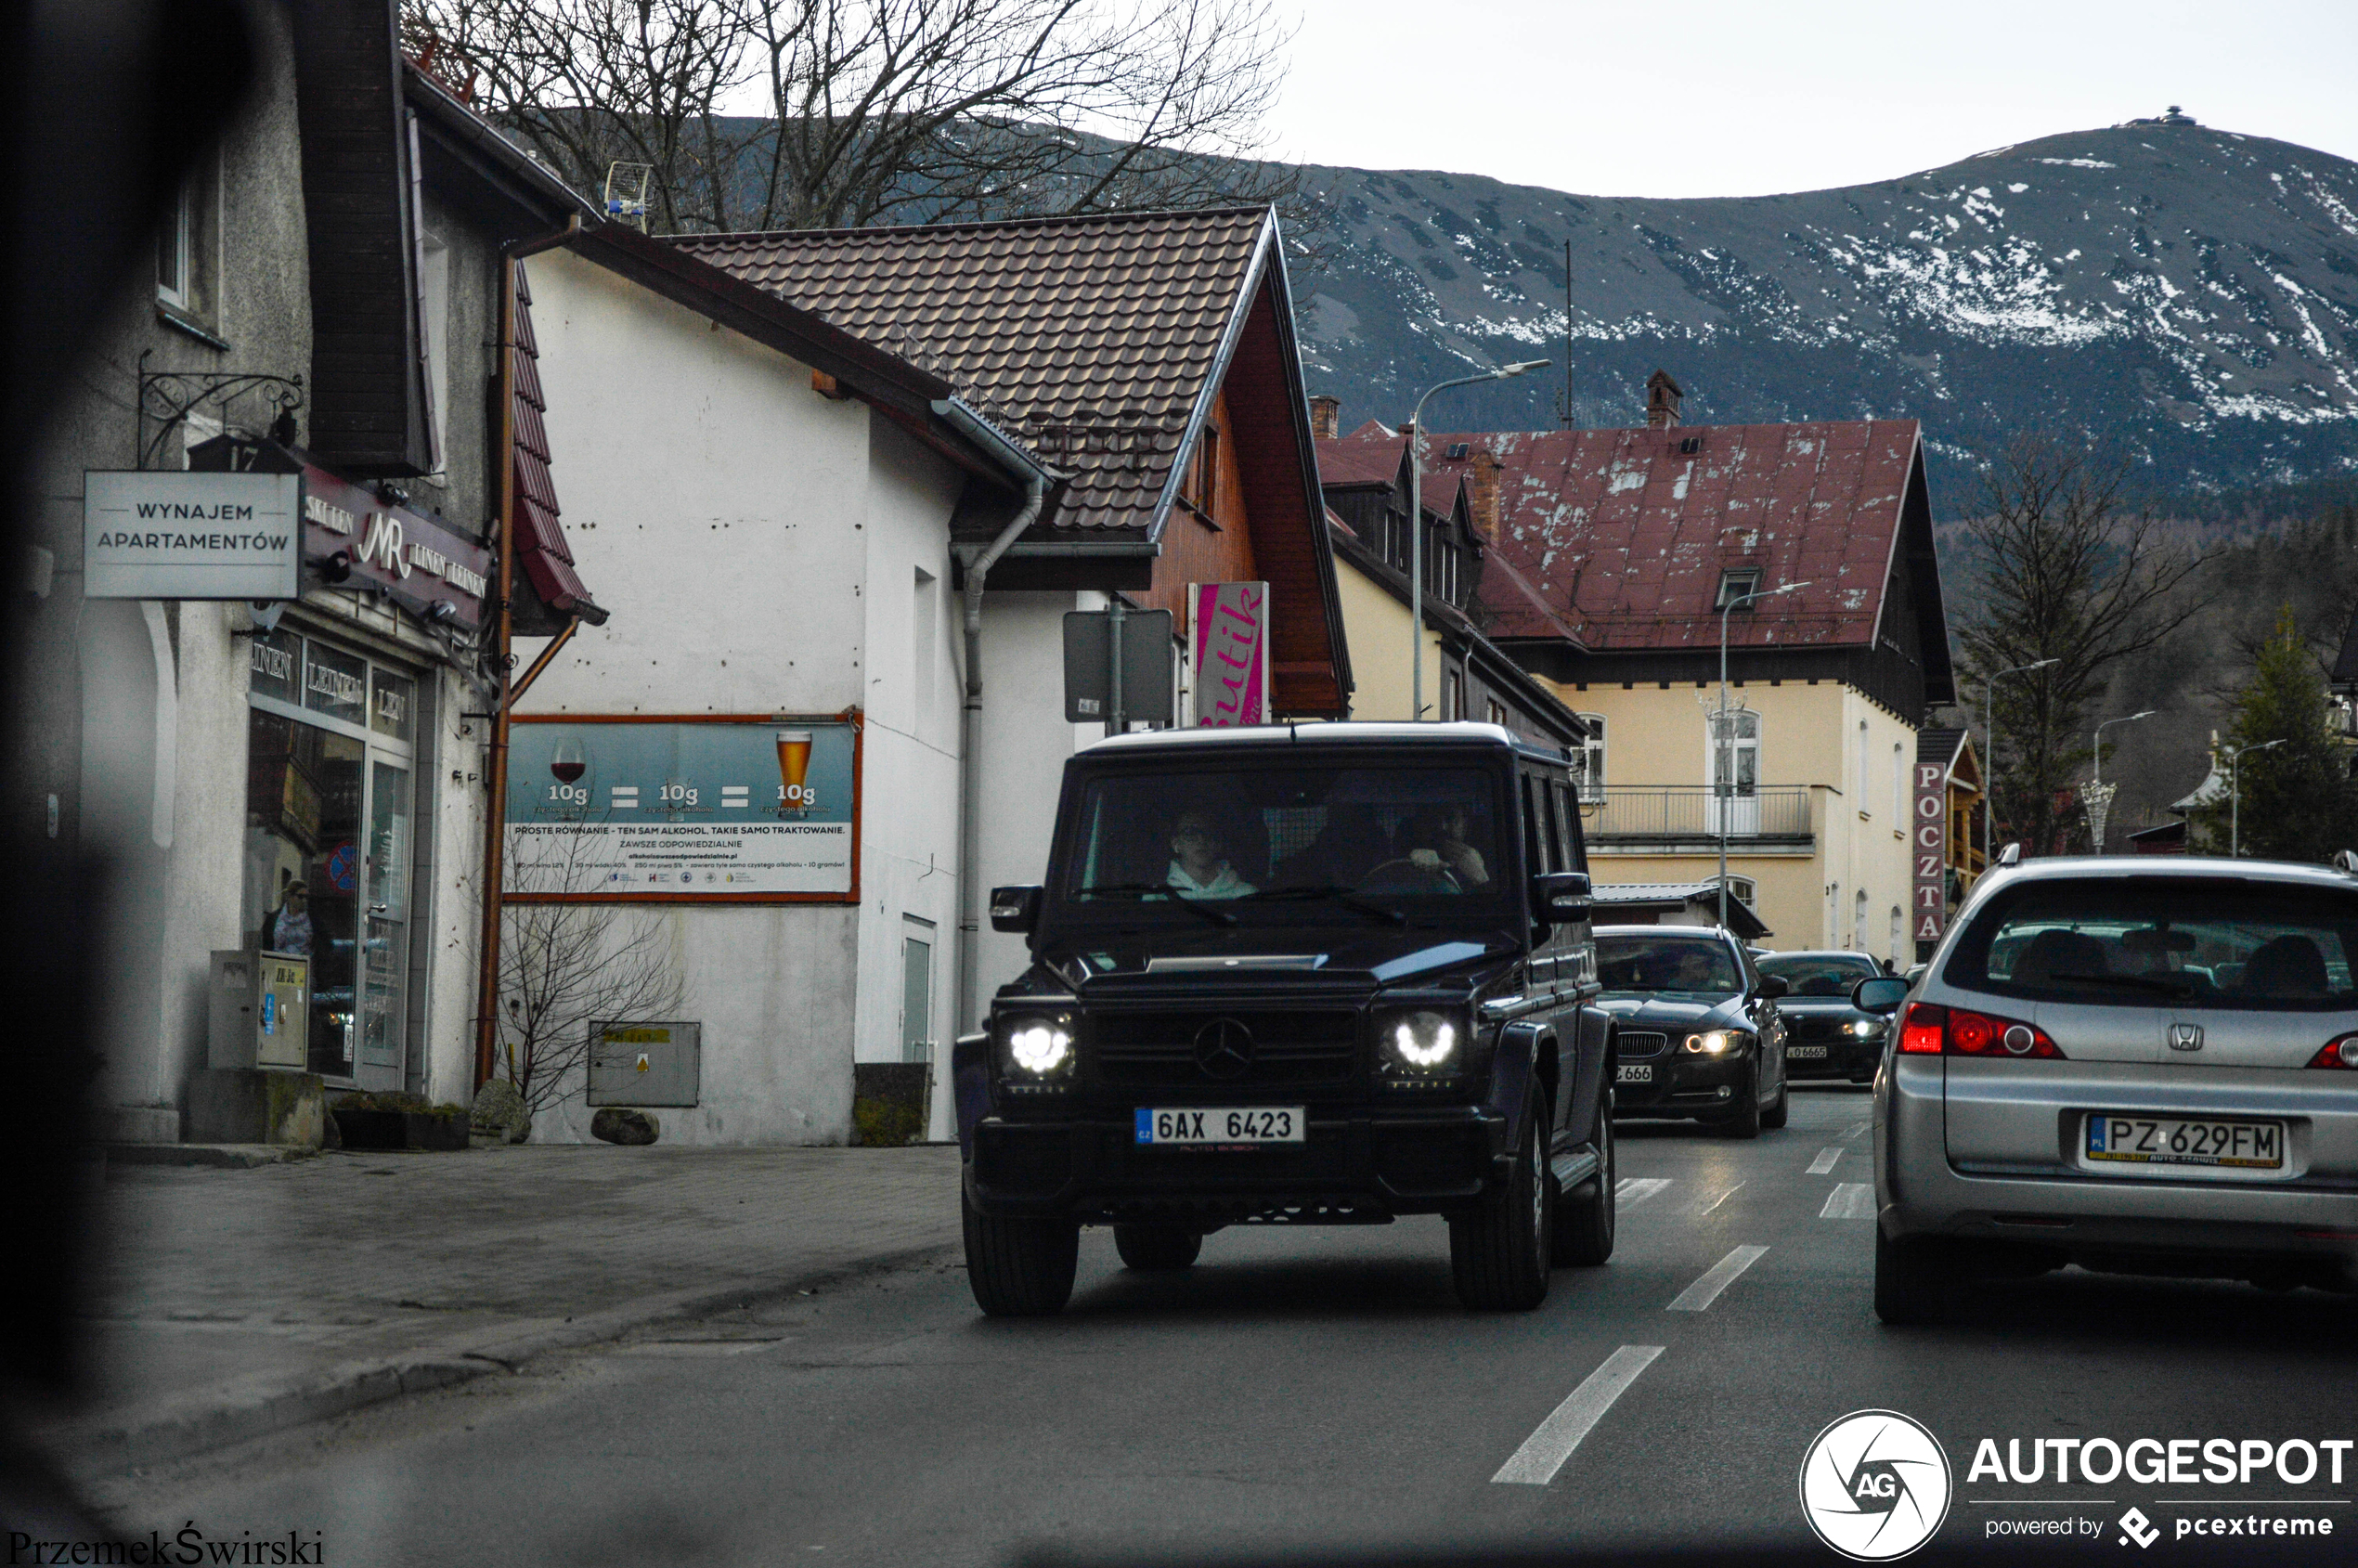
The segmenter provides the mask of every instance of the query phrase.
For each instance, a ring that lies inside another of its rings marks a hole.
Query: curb
[[[231,1144],[161,1144],[114,1143],[104,1146],[107,1160],[113,1165],[176,1166],[235,1169],[251,1168],[316,1157],[321,1150],[304,1145]]]
[[[500,1340],[479,1335],[382,1359],[348,1363],[276,1384],[243,1384],[186,1395],[119,1419],[61,1424],[46,1432],[45,1445],[79,1471],[118,1471],[168,1463],[401,1398],[501,1374],[513,1375],[548,1354],[616,1341],[633,1330],[670,1320],[688,1320],[875,1274],[892,1272],[955,1251],[957,1242],[948,1241],[880,1254],[771,1282],[668,1292]]]

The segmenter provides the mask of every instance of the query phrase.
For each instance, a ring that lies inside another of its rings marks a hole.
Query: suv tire
[[[1045,1316],[1061,1313],[1072,1291],[1077,1263],[1078,1223],[1058,1218],[1001,1217],[981,1213],[962,1195],[963,1230],[970,1288],[981,1311],[992,1316]]]
[[[1758,1137],[1764,1124],[1763,1113],[1759,1102],[1759,1073],[1756,1063],[1737,1090],[1738,1108],[1727,1117],[1712,1123],[1720,1135],[1739,1139],[1754,1139]]]
[[[1475,1311],[1530,1311],[1541,1303],[1548,1293],[1556,1191],[1543,1149],[1545,1135],[1535,1114],[1527,1121],[1509,1179],[1475,1212],[1449,1217],[1449,1229],[1455,1288],[1463,1306]]]
[[[1938,1238],[1891,1238],[1877,1225],[1874,1246],[1874,1307],[1877,1316],[1886,1325],[1906,1326],[1936,1322],[1954,1289],[1958,1273],[1952,1250]]]
[[[1198,1260],[1202,1243],[1202,1235],[1177,1225],[1158,1224],[1116,1224],[1113,1227],[1116,1249],[1125,1267],[1138,1271],[1173,1271],[1187,1268]]]
[[[1553,1266],[1593,1266],[1608,1262],[1615,1245],[1617,1166],[1611,1106],[1612,1091],[1608,1084],[1600,1094],[1590,1140],[1599,1156],[1599,1172],[1573,1193],[1562,1195],[1557,1203],[1551,1261]]]

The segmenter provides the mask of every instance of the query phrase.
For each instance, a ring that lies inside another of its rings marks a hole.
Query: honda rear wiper
[[[1333,885],[1323,886],[1293,887],[1260,891],[1246,896],[1250,900],[1264,901],[1304,901],[1314,900],[1329,900],[1397,926],[1408,925],[1408,918],[1403,912],[1379,904],[1355,895],[1350,888]]]
[[[1088,886],[1078,890],[1077,897],[1125,894],[1134,895],[1143,901],[1147,897],[1155,896],[1185,908],[1212,923],[1232,927],[1237,923],[1235,916],[1216,908],[1208,907],[1204,902],[1179,896],[1176,889],[1167,884],[1134,882]]]
[[[2192,982],[2168,980],[2147,976],[2070,974],[2058,973],[2047,977],[2051,981],[2070,984],[2109,985],[2158,991],[2177,999],[2191,999],[2196,992]]]

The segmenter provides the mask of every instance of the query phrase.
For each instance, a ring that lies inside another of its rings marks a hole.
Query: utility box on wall
[[[591,1022],[590,1047],[588,1102],[590,1106],[688,1107],[697,1105],[700,1086],[700,1022]]]
[[[302,1070],[308,1069],[308,957],[254,950],[218,950],[212,952],[208,1053],[210,1069],[246,1069],[260,1068]]]

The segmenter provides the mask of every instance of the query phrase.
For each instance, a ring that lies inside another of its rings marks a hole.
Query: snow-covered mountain
[[[1962,462],[2029,426],[2079,435],[2143,461],[2154,490],[2235,486],[2358,471],[2358,163],[2279,141],[2209,129],[2175,115],[1997,149],[1947,166],[1872,185],[1768,197],[1677,201],[1579,197],[1462,175],[1313,167],[1305,181],[1334,218],[1326,266],[1300,283],[1310,389],[1341,396],[1346,429],[1367,416],[1398,421],[1422,386],[1478,366],[1542,356],[1562,364],[1569,328],[1572,419],[1582,425],[1639,422],[1645,377],[1660,365],[1686,388],[1689,423],[1912,415],[1951,466],[1939,511],[1968,499]],[[1536,427],[1555,423],[1561,373],[1453,392],[1430,411],[1434,429]]]

